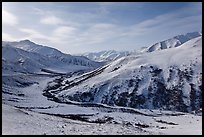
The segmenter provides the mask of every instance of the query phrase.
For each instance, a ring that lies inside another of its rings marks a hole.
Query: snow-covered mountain
[[[81,55],[86,57],[94,61],[102,62],[107,61],[112,61],[117,59],[121,57],[129,55],[131,53],[128,51],[121,51],[110,50],[106,51],[96,52],[92,52],[81,54]]]
[[[188,33],[183,35],[179,35],[169,39],[162,41],[152,45],[153,46],[149,46],[149,47],[142,50],[141,52],[152,52],[154,51],[166,49],[176,47],[181,45],[189,40],[190,40],[197,37],[202,36],[202,33],[200,32],[190,32],[192,33]]]
[[[73,56],[64,54],[54,49],[33,44],[28,41],[21,41],[21,44],[9,42],[2,42],[2,109],[2,134],[38,134],[42,135],[51,134],[63,134],[67,135],[72,134],[115,134],[134,134],[144,135],[149,134],[202,134],[202,103],[202,36],[190,40],[177,47],[151,52],[145,52],[141,54],[133,54],[119,58],[111,62],[99,63],[89,60],[85,57]],[[88,72],[73,73],[80,70],[87,70]],[[65,75],[61,72],[74,72]],[[53,71],[58,74],[53,76]],[[185,113],[183,112],[194,112],[192,113]],[[41,72],[42,68],[45,71]]]
[[[154,51],[166,49],[176,47],[181,45],[189,40],[190,40],[197,37],[202,36],[202,32],[190,32],[192,33],[182,34],[184,35],[179,35],[169,39],[156,43],[148,47],[142,47],[141,49],[133,51],[119,51],[111,50],[96,52],[91,52],[80,54],[81,55],[86,57],[90,59],[91,60],[101,62],[112,61],[122,57],[127,56],[131,54],[139,54],[147,52],[152,52]]]
[[[47,69],[53,71],[62,72],[67,73],[65,72],[70,72],[82,70],[91,70],[96,68],[103,64],[98,62],[92,61],[85,57],[81,56],[74,56],[67,54],[65,54],[61,52],[56,49],[36,44],[28,40],[22,40],[24,41],[16,42],[8,42],[2,41],[2,69],[3,73],[17,72],[32,73],[41,72],[42,69]]]
[[[52,85],[48,85],[44,95],[56,98],[53,100],[60,102],[69,102],[71,101],[107,104],[113,106],[121,106],[134,108],[155,109],[174,110],[186,112],[196,111],[202,108],[202,35],[186,42],[179,46],[172,46],[167,50],[154,51],[154,52],[128,56],[120,58],[107,65],[88,73],[82,75],[82,76],[72,79],[61,79],[60,82],[52,82]],[[56,88],[57,87],[60,83],[60,88]],[[55,84],[55,87],[51,86]]]

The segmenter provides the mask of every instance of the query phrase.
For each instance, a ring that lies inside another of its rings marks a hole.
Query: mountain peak
[[[24,40],[22,40],[18,42],[22,44],[26,44],[31,45],[29,44],[35,45],[39,45],[37,44],[36,44],[33,42],[27,39]]]
[[[26,39],[24,40],[19,41],[21,42],[32,42],[30,40]]]
[[[192,32],[188,33],[175,36],[172,38],[156,43],[151,46],[147,47],[147,48],[142,50],[142,52],[151,52],[159,50],[167,49],[170,48],[177,47],[188,41],[197,37],[202,36],[202,33],[200,32]]]

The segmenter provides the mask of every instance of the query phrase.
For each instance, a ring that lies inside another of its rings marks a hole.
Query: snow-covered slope
[[[117,59],[121,57],[129,55],[131,53],[128,51],[121,51],[109,50],[109,51],[93,52],[81,54],[83,56],[85,56],[90,59],[96,61],[100,62],[107,61],[112,61]]]
[[[174,110],[186,112],[197,111],[202,107],[202,36],[195,38],[188,41],[178,47],[170,48],[166,50],[157,51],[138,55],[133,55],[121,58],[101,68],[83,75],[74,79],[62,79],[60,88],[49,88],[50,90],[45,90],[46,94],[44,95],[54,96],[56,101],[65,102],[74,101],[81,102],[102,103],[104,104],[137,108],[157,109]],[[55,84],[60,84],[56,82]]]
[[[37,44],[34,43],[29,40],[21,40],[23,41],[15,42],[8,42],[4,41],[2,42],[2,46],[10,45],[10,46],[24,50],[29,52],[33,52],[38,53],[42,55],[49,56],[54,56],[52,55],[59,56],[63,54],[63,53],[56,49],[49,47]],[[66,55],[68,55],[67,53]],[[70,54],[69,56],[71,56]]]
[[[82,70],[91,70],[96,68],[103,64],[98,62],[92,61],[85,57],[81,56],[72,56],[68,54],[65,54],[53,48],[48,47],[44,46],[38,45],[28,40],[23,40],[25,41],[15,42],[2,42],[2,64],[3,62],[2,70],[5,75],[5,73],[18,72],[24,72],[24,73],[28,72],[30,73],[39,72],[43,69],[46,69],[59,72],[64,72],[64,73],[72,71],[72,72]]]
[[[202,33],[200,32],[191,32],[193,33],[188,33],[184,35],[179,35],[174,37],[167,40],[162,41],[157,43],[153,45],[148,47],[148,48],[143,49],[142,52],[152,52],[154,51],[166,49],[176,47],[181,45],[189,40],[190,40],[197,37],[202,36]]]

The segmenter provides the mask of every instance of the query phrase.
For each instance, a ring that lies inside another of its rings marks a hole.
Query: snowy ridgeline
[[[117,59],[123,57],[130,55],[141,54],[143,53],[156,51],[166,49],[177,47],[181,45],[189,40],[190,40],[197,37],[202,36],[202,33],[200,32],[190,32],[192,33],[182,34],[184,35],[179,35],[169,39],[156,43],[148,47],[144,47],[138,50],[132,51],[119,51],[111,50],[96,52],[91,52],[80,54],[78,54],[84,56],[92,60],[100,62],[109,62]]]
[[[97,61],[100,62],[109,62],[125,56],[127,56],[132,53],[128,51],[122,51],[108,50],[109,51],[94,52],[79,54],[86,57],[90,59],[91,60]]]
[[[190,33],[189,33],[181,35],[176,36],[167,40],[165,40],[161,42],[156,43],[151,46],[149,46],[149,47],[142,50],[141,52],[151,52],[155,51],[160,50],[171,48],[177,47],[190,40],[197,37],[202,36],[202,33],[200,32],[192,32]]]
[[[165,49],[152,52],[147,52],[120,57],[113,61],[105,64],[92,61],[85,57],[75,56],[64,54],[57,50],[47,47],[35,44],[27,40],[18,42],[2,42],[2,71],[3,73],[2,78],[3,82],[2,91],[2,116],[2,133],[5,134],[143,134],[202,134],[202,36],[192,37],[188,33],[189,40],[180,44],[179,46],[170,46]]]

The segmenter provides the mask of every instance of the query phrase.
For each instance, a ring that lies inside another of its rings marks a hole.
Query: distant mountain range
[[[131,53],[128,51],[120,51],[110,50],[106,50],[108,51],[93,52],[85,53],[79,55],[81,55],[86,57],[92,60],[100,62],[108,61],[112,61],[117,59],[121,57],[129,55]]]
[[[28,40],[21,40],[23,41],[15,42],[8,42],[2,41],[2,70],[4,74],[7,73],[13,72],[34,73],[41,73],[42,68],[43,70],[47,69],[52,71],[61,72],[65,73],[70,72],[82,70],[91,70],[96,68],[102,65],[102,63],[97,63],[99,62],[92,61],[85,57],[81,56],[74,56],[67,54],[65,54],[56,49],[49,47],[36,44]]]
[[[153,51],[166,49],[176,47],[181,45],[189,40],[190,40],[199,36],[202,36],[202,33],[200,32],[190,32],[192,33],[182,34],[184,35],[179,35],[169,39],[156,43],[148,47],[144,47],[140,50],[134,51],[120,51],[110,50],[98,52],[93,52],[81,54],[79,55],[85,56],[90,59],[92,60],[101,62],[106,61],[112,61],[118,59],[118,58],[126,56],[132,54],[139,54],[147,52],[153,52]]]

